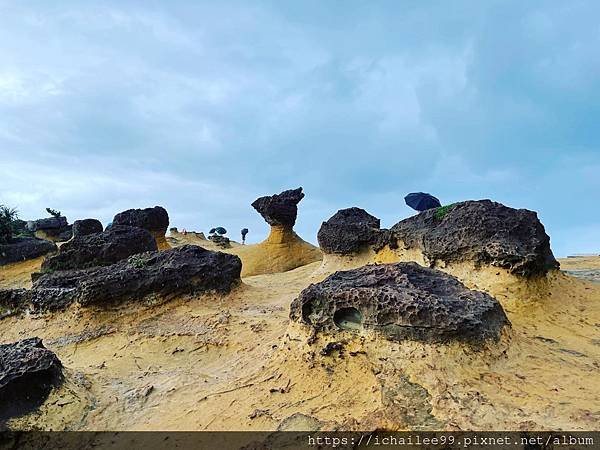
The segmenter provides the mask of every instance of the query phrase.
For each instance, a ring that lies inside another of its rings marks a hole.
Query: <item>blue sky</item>
[[[249,241],[261,241],[269,229],[250,204],[256,197],[303,185],[305,190],[296,230],[313,243],[320,223],[342,207],[361,206],[380,218],[386,227],[413,213],[402,201],[408,191],[432,191],[444,204],[467,199],[491,198],[508,205],[536,210],[546,227],[557,255],[600,251],[600,23],[600,3],[593,1],[483,1],[380,1],[60,2],[0,1],[0,203],[18,207],[23,218],[43,217],[46,205],[63,211],[70,220],[93,216],[107,223],[116,212],[133,207],[166,206],[174,226],[202,231],[222,224],[235,239],[242,227],[250,228]]]

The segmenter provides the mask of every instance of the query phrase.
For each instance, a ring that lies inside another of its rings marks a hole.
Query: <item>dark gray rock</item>
[[[81,220],[76,220],[73,224],[72,232],[74,237],[87,235],[97,233],[102,233],[103,229],[102,223],[96,219],[83,219]]]
[[[10,344],[0,344],[0,429],[2,429],[7,419],[24,415],[33,411],[43,404],[53,388],[59,386],[62,381],[62,364],[55,354],[43,346],[41,339],[34,337]]]
[[[241,262],[237,256],[218,252],[213,252],[191,244],[167,250],[142,253],[108,266],[81,270],[59,271],[42,275],[34,282],[31,292],[31,302],[35,310],[48,310],[61,309],[75,301],[83,305],[96,304],[107,304],[119,302],[140,300],[150,295],[166,296],[216,291],[227,294],[240,280]]]
[[[437,270],[422,267],[415,263],[397,263],[395,264],[371,265],[348,271],[336,272],[321,282],[309,286],[292,302],[290,316],[292,320],[304,323],[319,331],[333,332],[337,330],[359,331],[363,329],[377,331],[389,340],[399,341],[407,339],[431,342],[459,341],[477,345],[489,339],[498,340],[503,327],[510,324],[501,305],[493,298],[485,293],[468,289],[456,278]]]
[[[380,220],[367,212],[363,209],[355,207],[342,209],[321,225],[317,237],[319,245],[323,252],[329,254],[338,254],[342,255],[347,254],[357,253],[366,248],[372,247],[376,250],[383,248],[386,244],[396,249],[396,241],[392,239],[389,230],[384,229],[380,229]]]
[[[29,300],[29,291],[25,289],[0,289],[0,319],[16,314],[20,312],[27,307]]]
[[[215,235],[211,235],[207,238],[210,240],[214,243],[221,248],[231,248],[230,239],[224,236],[222,236],[214,234]]]
[[[57,247],[53,242],[31,237],[13,238],[8,244],[0,244],[0,266],[12,263],[19,262],[39,257],[47,254],[51,252],[57,251]]]
[[[169,217],[167,211],[162,207],[156,206],[152,208],[138,209],[130,209],[120,213],[115,216],[112,222],[112,226],[123,225],[142,228],[149,231],[155,236],[164,236],[169,224]]]
[[[305,195],[302,191],[302,187],[291,190],[287,190],[275,195],[261,197],[255,200],[251,205],[256,211],[260,213],[267,223],[272,226],[282,226],[288,228],[293,228],[297,217],[297,205]]]
[[[68,225],[67,218],[63,216],[57,217],[50,217],[27,222],[27,228],[33,232],[37,231],[58,230],[64,229]]]
[[[42,265],[42,271],[81,269],[98,266],[110,265],[135,254],[157,250],[157,245],[153,236],[147,231],[141,228],[115,225],[110,230],[98,233],[77,236],[62,245],[57,255],[47,258]]]
[[[489,200],[463,202],[441,208],[428,210],[400,222],[393,226],[391,230],[396,238],[402,240],[408,248],[419,248],[430,261],[440,260],[446,262],[474,261],[478,265],[491,265],[503,268],[516,275],[527,276],[542,275],[559,266],[552,253],[550,246],[550,239],[535,212],[524,209],[514,209]]]

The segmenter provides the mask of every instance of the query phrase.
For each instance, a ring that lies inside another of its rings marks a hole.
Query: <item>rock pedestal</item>
[[[124,211],[116,215],[113,220],[112,225],[124,225],[142,228],[150,232],[154,237],[159,249],[168,249],[170,247],[166,240],[165,235],[169,225],[169,217],[167,212],[162,206],[156,206],[152,208],[138,209],[132,209]]]

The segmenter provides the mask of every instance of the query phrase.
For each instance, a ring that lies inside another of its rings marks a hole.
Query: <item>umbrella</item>
[[[416,193],[411,193],[406,196],[405,199],[406,204],[412,208],[418,211],[423,211],[434,208],[441,207],[440,201],[435,197],[427,193],[418,192]]]

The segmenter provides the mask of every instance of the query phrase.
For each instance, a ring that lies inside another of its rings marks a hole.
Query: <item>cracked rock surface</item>
[[[334,332],[340,330],[358,331],[365,330],[376,331],[389,340],[400,341],[407,339],[430,342],[442,342],[457,341],[476,344],[489,340],[499,340],[502,330],[509,322],[502,307],[497,300],[485,293],[468,289],[456,278],[440,271],[423,267],[415,263],[398,263],[394,264],[369,265],[353,270],[336,272],[321,282],[304,289],[291,305],[290,319],[309,325],[317,331]]]

